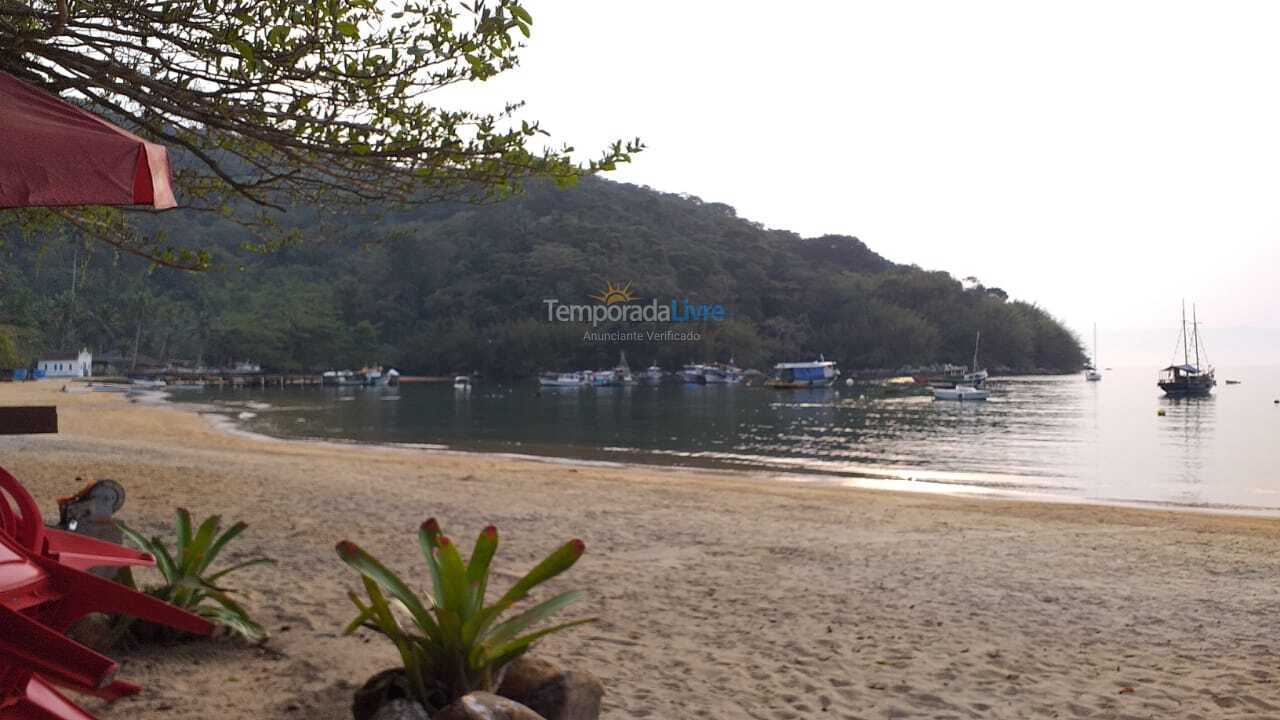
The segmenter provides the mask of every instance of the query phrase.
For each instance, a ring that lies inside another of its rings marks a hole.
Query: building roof
[[[56,352],[54,353],[46,353],[39,356],[38,361],[71,361],[78,360],[80,356],[78,352]]]

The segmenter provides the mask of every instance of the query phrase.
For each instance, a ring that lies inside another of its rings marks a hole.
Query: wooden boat
[[[1205,369],[1201,367],[1201,345],[1198,333],[1198,323],[1194,304],[1190,335],[1187,331],[1184,301],[1183,308],[1180,341],[1184,356],[1182,364],[1173,364],[1163,369],[1157,384],[1169,397],[1192,397],[1209,395],[1216,382],[1212,365]]]

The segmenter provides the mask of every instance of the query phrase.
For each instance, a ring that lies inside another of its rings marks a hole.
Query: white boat
[[[933,387],[933,393],[936,400],[967,401],[985,401],[988,397],[988,392],[984,389],[969,385],[959,384],[951,388],[941,387]]]
[[[821,359],[817,361],[805,362],[787,362],[775,364],[773,375],[766,381],[765,385],[772,388],[789,389],[825,388],[834,384],[839,374],[834,362]]]
[[[470,376],[464,375],[458,375],[453,380],[453,387],[458,390],[462,390],[469,391],[472,387],[472,382]]]
[[[988,394],[984,386],[988,376],[987,371],[978,367],[978,350],[980,342],[980,331],[975,335],[975,347],[971,370],[961,373],[957,371],[948,372],[942,379],[930,383],[935,399],[940,400],[974,401],[987,399]],[[959,370],[965,370],[962,366]]]
[[[641,382],[647,385],[657,385],[661,383],[663,375],[663,371],[658,365],[650,365],[641,376]]]
[[[677,374],[680,380],[687,384],[706,384],[705,370],[705,366],[697,364],[690,364],[684,366]]]
[[[360,386],[364,384],[364,378],[349,370],[334,371],[327,371],[322,374],[322,384],[326,385],[343,387]]]
[[[632,375],[625,354],[624,350],[620,356],[619,364],[612,370],[593,372],[593,384],[596,386],[623,386],[635,384],[635,380]]]
[[[728,364],[714,364],[702,366],[704,382],[708,384],[736,384],[743,382],[743,371],[739,369],[731,358]]]
[[[942,376],[928,381],[931,387],[949,388],[958,385],[968,385],[980,388],[988,378],[988,372],[984,369],[972,371],[966,366],[958,365],[945,365]],[[975,353],[975,365],[976,363],[976,351]]]
[[[557,373],[545,373],[539,377],[539,382],[541,386],[548,387],[575,387],[588,386],[593,383],[593,373],[586,371],[578,371],[580,372]]]
[[[1085,380],[1091,382],[1096,382],[1102,380],[1102,374],[1097,369],[1097,341],[1096,322],[1093,328],[1093,357],[1092,361],[1085,369]]]

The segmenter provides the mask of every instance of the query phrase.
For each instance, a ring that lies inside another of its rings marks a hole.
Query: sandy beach
[[[597,674],[606,685],[606,718],[1204,718],[1279,717],[1280,521],[1272,519],[884,492],[784,482],[761,475],[662,468],[571,465],[493,456],[265,440],[225,432],[189,409],[133,403],[117,393],[58,393],[61,383],[0,384],[0,405],[57,404],[61,434],[0,438],[1,462],[33,491],[50,522],[56,518],[55,498],[78,489],[74,477],[118,479],[129,491],[123,519],[152,533],[167,528],[177,505],[251,524],[229,558],[268,554],[280,564],[244,572],[233,584],[273,637],[259,648],[228,640],[124,652],[121,677],[146,686],[143,695],[108,706],[91,699],[85,705],[104,718],[347,718],[352,688],[397,660],[392,647],[368,635],[340,636],[353,611],[344,593],[359,582],[332,550],[339,539],[352,539],[425,588],[425,570],[412,535],[426,516],[439,517],[448,533],[468,545],[483,525],[496,523],[504,542],[495,565],[508,580],[564,540],[580,536],[588,548],[583,560],[546,592],[578,587],[590,594],[571,614],[599,616],[599,623],[547,640],[538,653]]]

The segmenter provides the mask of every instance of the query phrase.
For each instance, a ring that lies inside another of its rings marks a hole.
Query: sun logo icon
[[[636,296],[631,291],[631,283],[629,282],[622,286],[615,286],[612,281],[608,281],[605,290],[599,294],[589,296],[605,305],[610,305],[629,302],[635,300]]]

